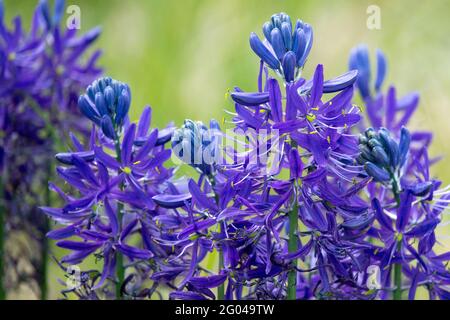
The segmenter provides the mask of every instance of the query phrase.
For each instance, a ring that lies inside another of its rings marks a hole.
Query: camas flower
[[[263,32],[266,39],[263,43],[255,33],[250,34],[250,45],[253,51],[272,69],[282,74],[286,81],[290,82],[297,78],[306,61],[312,47],[313,39],[313,31],[310,25],[299,20],[293,27],[290,17],[284,13],[280,13],[272,16],[270,21],[263,24]]]
[[[382,93],[382,87],[387,71],[387,60],[384,54],[381,50],[377,50],[376,56],[377,60],[376,79],[374,84],[372,84],[372,72],[369,57],[369,52],[367,46],[363,45],[359,45],[351,51],[349,61],[349,70],[358,70],[357,86],[365,104],[369,123],[366,124],[377,129],[384,127],[391,131],[396,137],[402,126],[407,126],[409,120],[417,108],[419,100],[419,95],[415,92],[410,93],[400,98],[397,97],[397,93],[394,86],[389,87],[386,93]]]
[[[251,35],[251,46],[261,59],[256,92],[244,92],[238,88],[230,95],[236,106],[231,121],[233,133],[243,133],[233,141],[244,147],[223,146],[220,139],[226,136],[213,119],[208,126],[187,119],[181,128],[149,129],[150,109],[145,109],[137,126],[127,120],[130,92],[126,85],[107,78],[95,82],[80,99],[80,109],[95,125],[86,149],[72,136],[74,149],[56,156],[63,166],[57,169],[59,176],[73,188],[67,193],[52,185],[65,203],[62,207],[43,207],[44,211],[64,227],[49,232],[48,237],[58,240],[57,245],[72,252],[61,260],[66,264],[78,263],[91,255],[103,260],[103,269],[82,284],[86,294],[74,291],[83,298],[110,298],[109,284],[116,283],[116,297],[146,298],[163,288],[171,299],[363,299],[386,298],[400,299],[404,290],[413,298],[418,287],[425,286],[432,297],[447,298],[449,273],[445,266],[450,255],[435,253],[436,231],[450,200],[449,187],[440,189],[441,182],[430,177],[427,144],[421,144],[387,112],[386,121],[388,128],[367,129],[359,139],[355,132],[361,120],[360,109],[351,103],[358,71],[354,70],[325,82],[322,65],[318,65],[310,81],[298,76],[309,52],[313,33],[308,25],[298,22],[293,32],[288,15],[278,14],[264,25],[265,43]],[[373,103],[367,74],[368,62],[359,51],[354,59],[354,67],[363,72],[357,85],[366,93],[364,103]],[[164,167],[171,153],[198,171],[199,176],[174,178],[174,169]],[[378,267],[382,278],[374,289],[369,285],[371,267]],[[283,75],[283,85],[269,75],[268,66]],[[380,79],[375,86],[376,95],[382,96]],[[262,156],[277,157],[277,161],[264,161]],[[301,50],[294,43],[304,36]],[[164,144],[170,140],[173,150],[167,150]],[[385,78],[382,67],[379,78]],[[337,93],[327,99],[327,93]],[[210,259],[218,264],[211,267]]]
[[[395,184],[395,188],[399,188],[400,179],[403,173],[403,167],[406,163],[410,144],[410,136],[409,132],[406,128],[402,128],[401,133],[401,137],[399,143],[393,140],[388,130],[384,128],[380,129],[377,133],[374,129],[370,128],[366,130],[364,135],[360,135],[359,142],[361,153],[358,158],[358,162],[364,165],[367,173],[379,182],[387,182]]]
[[[107,77],[94,80],[92,84],[87,87],[86,94],[80,96],[78,100],[78,106],[81,112],[88,118],[97,125],[102,128],[103,133],[109,138],[115,140],[117,137],[117,131],[120,130],[127,115],[130,107],[131,99],[131,94],[128,85]]]
[[[65,165],[57,168],[58,175],[75,190],[78,190],[79,196],[67,194],[54,185],[53,190],[57,192],[65,203],[61,208],[42,207],[45,213],[64,226],[47,233],[49,238],[58,240],[57,245],[72,252],[61,259],[62,264],[78,264],[88,256],[95,255],[103,260],[103,269],[98,273],[102,275],[89,288],[94,291],[100,288],[106,288],[111,284],[108,280],[116,278],[119,283],[116,292],[118,299],[125,293],[124,271],[123,256],[132,261],[144,262],[162,253],[153,247],[150,224],[152,215],[156,215],[159,210],[152,197],[160,193],[165,183],[172,176],[172,170],[164,168],[164,162],[170,158],[171,151],[164,148],[164,143],[168,141],[165,137],[161,137],[157,129],[149,130],[151,110],[147,107],[143,113],[138,125],[123,121],[127,116],[130,92],[127,85],[109,78],[101,78],[88,87],[87,94],[80,97],[81,109],[86,105],[91,109],[82,109],[96,125],[93,129],[88,149],[84,149],[77,139],[73,137],[75,150],[56,155],[56,158]],[[114,137],[106,134],[100,115],[115,120]],[[136,234],[140,235],[139,243],[128,241]],[[109,138],[104,140],[100,130]],[[96,97],[95,104],[92,104],[92,97]],[[139,269],[132,269],[131,274]],[[113,138],[116,143],[110,143]],[[111,293],[105,297],[111,298]],[[110,155],[115,151],[115,156]]]
[[[211,120],[209,129],[200,121],[195,122],[188,119],[184,121],[183,126],[174,132],[172,138],[172,148],[176,156],[184,162],[199,170],[201,172],[207,175],[211,175],[214,171],[215,165],[219,162],[220,152],[219,148],[220,144],[220,128],[216,120]]]

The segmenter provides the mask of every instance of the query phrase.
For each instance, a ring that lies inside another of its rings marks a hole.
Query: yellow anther
[[[122,171],[126,174],[131,174],[132,171],[130,167],[125,167],[121,169],[123,170]]]
[[[9,53],[8,58],[9,61],[14,61],[16,58],[16,54],[14,52],[10,52],[12,53]]]
[[[141,161],[139,160],[135,162],[132,164],[137,165],[141,163]]]
[[[63,66],[62,65],[58,65],[56,69],[56,74],[60,76],[64,74],[64,70],[65,70]]]
[[[329,144],[331,143],[331,139],[330,136],[327,136],[327,140]]]
[[[316,118],[317,117],[313,114],[307,114],[306,116],[307,120],[311,122],[315,120]]]

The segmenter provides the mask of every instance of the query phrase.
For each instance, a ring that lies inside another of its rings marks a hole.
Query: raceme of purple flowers
[[[250,47],[260,59],[260,69],[254,91],[248,92],[236,87],[230,95],[235,107],[223,128],[213,119],[209,127],[198,121],[186,120],[181,128],[169,126],[160,130],[151,127],[151,108],[145,108],[137,123],[131,123],[127,115],[131,102],[131,91],[125,83],[108,78],[101,78],[93,82],[79,98],[77,107],[94,124],[86,147],[73,134],[71,150],[57,154],[59,183],[50,186],[65,204],[56,207],[42,206],[43,211],[61,226],[46,234],[69,253],[58,261],[62,268],[81,263],[88,258],[95,259],[97,268],[83,271],[80,285],[64,290],[83,299],[118,298],[223,299],[415,299],[419,291],[426,292],[431,299],[449,299],[450,293],[449,252],[443,252],[438,233],[450,199],[448,189],[430,175],[430,166],[437,161],[429,157],[427,150],[432,138],[431,132],[409,132],[407,125],[418,104],[418,94],[411,94],[399,99],[394,86],[383,92],[383,82],[387,69],[386,57],[378,51],[376,77],[373,85],[368,49],[361,45],[351,52],[348,73],[326,80],[323,66],[319,64],[309,79],[300,74],[312,47],[313,28],[300,20],[293,25],[288,15],[281,13],[273,16],[263,27],[264,42],[254,32],[250,36]],[[178,166],[191,165],[199,174],[188,177],[178,175]],[[364,99],[360,108],[353,102],[356,89]],[[277,161],[260,161],[260,156],[273,157]],[[224,144],[230,138],[233,144]]]
[[[18,290],[24,285],[29,286],[36,295],[45,299],[47,291],[46,264],[49,254],[44,235],[49,231],[48,221],[38,208],[39,205],[49,205],[53,196],[43,188],[53,176],[53,154],[68,142],[70,130],[80,136],[89,136],[89,121],[78,111],[77,102],[79,92],[95,79],[101,75],[101,71],[96,64],[101,52],[86,53],[100,34],[98,27],[78,37],[76,29],[67,29],[61,20],[65,12],[65,1],[56,0],[52,9],[47,0],[41,0],[37,6],[32,19],[30,30],[24,30],[22,18],[18,17],[14,18],[9,28],[4,19],[5,8],[2,0],[0,0],[0,169],[1,175],[0,186],[2,203],[0,207],[0,226],[4,231],[0,240],[0,270],[0,299]]]

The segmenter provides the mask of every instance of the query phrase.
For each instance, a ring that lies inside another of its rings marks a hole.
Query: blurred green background
[[[256,31],[261,35],[261,26],[273,13],[284,11],[293,18],[300,18],[314,26],[314,45],[303,75],[309,78],[318,62],[324,64],[326,77],[336,76],[346,71],[348,54],[351,48],[361,42],[367,43],[374,54],[375,47],[382,49],[388,57],[389,69],[387,84],[396,84],[399,95],[418,90],[421,94],[420,108],[411,126],[417,129],[431,129],[436,133],[431,155],[450,156],[450,145],[448,141],[450,134],[449,116],[450,112],[450,78],[448,74],[450,67],[450,18],[450,0],[423,1],[419,0],[337,0],[333,1],[319,0],[274,0],[270,1],[252,0],[127,0],[71,0],[66,3],[80,6],[82,33],[99,24],[104,30],[96,46],[104,51],[101,62],[106,74],[130,84],[133,98],[131,115],[135,120],[144,106],[149,103],[153,108],[153,126],[162,127],[172,120],[178,125],[186,118],[207,121],[212,117],[222,119],[224,109],[232,109],[232,104],[226,97],[227,91],[237,85],[246,90],[255,90],[259,61],[248,46],[248,37],[251,31]],[[4,0],[7,21],[19,14],[23,16],[27,27],[37,0]],[[369,5],[377,5],[381,10],[381,30],[369,30],[366,25],[368,16],[366,12]],[[445,159],[434,167],[433,173],[441,178],[446,184],[450,183],[449,161]],[[51,297],[56,299],[60,288],[55,279],[62,273],[52,266],[51,273]],[[450,227],[445,226],[447,236]]]

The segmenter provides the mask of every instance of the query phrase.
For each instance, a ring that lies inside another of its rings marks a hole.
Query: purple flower
[[[114,141],[105,138],[101,121],[93,121],[97,126],[93,129],[88,149],[84,150],[74,137],[75,151],[57,154],[56,158],[65,165],[57,168],[58,175],[80,195],[65,193],[55,185],[54,189],[65,203],[61,208],[42,207],[43,211],[54,220],[62,224],[62,228],[51,231],[47,236],[58,240],[57,245],[72,252],[61,259],[62,264],[76,264],[93,255],[104,260],[99,279],[89,288],[94,291],[111,285],[111,279],[115,278],[119,281],[116,292],[120,296],[127,292],[125,279],[121,279],[125,266],[122,262],[125,256],[130,262],[143,263],[166,256],[164,250],[158,249],[153,241],[156,224],[151,218],[161,210],[151,198],[166,188],[166,181],[171,178],[172,170],[164,168],[164,162],[170,158],[171,151],[164,148],[158,129],[150,129],[150,108],[145,109],[138,124],[123,123],[128,107],[122,110],[121,98],[130,96],[128,86],[117,81],[105,77],[88,86],[86,95],[79,99],[89,104],[90,110],[84,112],[102,113],[115,119],[121,118],[114,129]],[[115,90],[123,95],[115,97],[108,91]],[[97,96],[95,105],[91,105],[92,100],[90,96]],[[137,275],[141,269],[137,268],[129,271]],[[139,242],[129,240],[139,234]],[[109,110],[115,110],[112,114]]]

